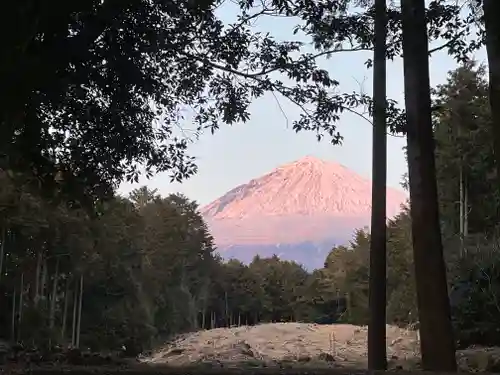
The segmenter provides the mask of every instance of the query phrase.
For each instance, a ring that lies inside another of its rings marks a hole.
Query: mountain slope
[[[347,242],[355,229],[369,225],[371,206],[371,181],[360,176],[338,163],[328,162],[312,157],[306,157],[295,162],[284,165],[259,178],[237,187],[203,208],[202,213],[207,221],[222,254],[245,258],[251,257],[266,247],[265,256],[271,251],[279,254],[278,247],[286,245],[288,253],[301,254],[294,246],[305,247],[303,256],[307,259],[311,252],[318,253],[322,256],[324,251],[313,251],[311,246],[330,249],[332,245]],[[391,217],[399,212],[400,206],[406,199],[406,195],[399,190],[387,188],[387,215]],[[287,258],[286,254],[281,255]]]

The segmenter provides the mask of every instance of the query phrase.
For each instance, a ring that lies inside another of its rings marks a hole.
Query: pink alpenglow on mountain
[[[301,254],[300,248],[308,248],[307,252],[315,251],[320,256],[326,255],[333,245],[347,242],[352,236],[355,229],[370,225],[371,199],[371,181],[358,175],[338,163],[325,161],[309,156],[295,162],[281,166],[267,174],[235,188],[202,209],[202,213],[209,226],[222,255],[249,260],[255,255],[270,256],[274,253],[282,258],[301,262],[302,255],[307,259],[311,254]],[[406,193],[395,189],[387,188],[387,213],[389,218],[400,212],[401,206],[407,199]]]

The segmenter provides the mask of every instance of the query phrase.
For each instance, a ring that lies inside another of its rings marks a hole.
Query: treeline
[[[117,197],[96,204],[92,212],[65,203],[52,201],[34,191],[23,177],[2,173],[0,202],[4,215],[1,224],[0,337],[29,346],[44,347],[59,345],[90,348],[94,350],[117,349],[124,346],[136,352],[152,347],[156,340],[162,340],[176,333],[200,329],[265,322],[325,319],[334,319],[336,305],[332,305],[332,298],[318,290],[317,280],[296,263],[280,261],[277,257],[269,259],[256,258],[248,267],[237,261],[223,263],[215,251],[213,241],[195,203],[180,195],[162,197],[144,187],[133,191],[128,198]]]
[[[208,303],[207,282],[212,275],[215,262],[211,237],[197,212],[197,206],[183,197],[174,195],[163,199],[151,195],[147,188],[136,192],[132,199],[116,198],[96,204],[93,212],[46,200],[32,191],[22,178],[5,174],[1,175],[0,206],[9,212],[1,224],[1,321],[1,336],[14,341],[40,346],[59,344],[96,348],[114,348],[125,344],[129,347],[148,346],[155,337],[174,333],[190,328],[194,323],[202,300]]]

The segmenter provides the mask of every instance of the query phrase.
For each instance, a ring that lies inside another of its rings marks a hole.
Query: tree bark
[[[43,264],[41,280],[39,297],[43,299],[46,297],[47,281],[48,267],[47,260],[45,257],[42,264]]]
[[[72,333],[71,346],[74,347],[76,346],[76,332],[77,320],[78,300],[78,284],[76,281],[75,284],[74,288],[73,309],[72,330]]]
[[[66,284],[64,298],[64,302],[63,313],[61,331],[61,342],[64,343],[65,341],[67,320],[68,310],[70,295],[70,290],[69,285],[70,287],[70,281],[68,277],[66,280]]]
[[[469,233],[468,231],[469,225],[469,219],[468,221],[469,213],[468,192],[468,182],[467,178],[465,178],[464,185],[464,213],[463,226],[463,230],[464,238],[467,238]]]
[[[35,275],[35,283],[34,302],[35,307],[38,305],[40,288],[40,279],[42,263],[42,252],[38,251],[37,257],[37,261]]]
[[[16,318],[15,320],[16,314],[16,292],[14,289],[12,297],[12,302],[11,321],[11,341],[14,342],[15,340],[15,324]]]
[[[497,19],[500,13],[500,2],[497,0],[483,0],[483,6],[486,40],[485,40],[488,61],[489,81],[489,97],[493,122],[494,146],[494,152],[496,161],[497,173],[497,178],[500,186],[500,24]]]
[[[82,274],[80,277],[79,300],[78,307],[78,317],[76,329],[76,340],[75,345],[76,343],[76,348],[79,348],[80,346],[81,323],[82,319],[82,312],[83,292],[83,285],[84,279]]]
[[[373,84],[374,108],[373,114],[372,167],[373,178],[372,187],[371,234],[370,249],[369,300],[370,316],[368,334],[368,369],[373,370],[385,370],[387,366],[386,321],[386,208],[387,154],[387,141],[386,134],[387,130],[386,115],[386,46],[387,20],[386,0],[375,0],[375,28],[374,51]]]
[[[2,227],[2,233],[0,241],[1,241],[0,246],[0,281],[1,281],[3,273],[3,263],[5,251],[6,231],[5,227]]]
[[[229,314],[228,299],[228,295],[227,291],[224,292],[225,300],[225,315],[224,313],[225,326],[228,327],[229,321],[228,322]]]
[[[403,36],[404,74],[405,102],[407,117],[407,145],[412,226],[412,234],[417,297],[420,325],[422,365],[424,370],[439,371],[456,371],[455,348],[450,316],[450,311],[440,226],[434,152],[434,144],[431,114],[428,49],[428,40],[425,17],[425,0],[401,0]]]
[[[54,276],[53,285],[51,296],[50,306],[49,319],[49,326],[52,331],[53,327],[54,329],[55,321],[56,299],[59,274],[59,258],[57,258],[56,263]]]
[[[21,337],[22,315],[23,310],[24,292],[24,272],[21,273],[20,286],[19,300],[18,303],[19,303],[18,310],[18,325],[17,336],[18,342],[20,341]]]
[[[460,181],[459,186],[460,193],[459,212],[460,218],[459,222],[460,240],[460,257],[465,256],[466,247],[465,246],[465,241],[468,235],[468,212],[469,214],[468,205],[468,197],[467,180],[464,173],[463,168],[463,160],[461,163],[459,170],[459,177]]]

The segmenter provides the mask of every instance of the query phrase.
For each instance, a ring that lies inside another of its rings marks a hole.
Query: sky
[[[179,192],[196,201],[203,206],[218,198],[231,189],[252,179],[262,176],[277,167],[309,155],[326,160],[338,162],[364,177],[371,178],[372,146],[372,124],[352,114],[343,115],[337,125],[338,130],[344,138],[342,145],[332,145],[327,138],[318,143],[314,134],[305,132],[294,133],[290,123],[301,114],[295,106],[279,98],[279,104],[273,96],[268,95],[253,102],[250,108],[251,118],[248,122],[222,127],[213,135],[208,132],[204,134],[190,146],[189,154],[197,159],[198,173],[182,183],[171,183],[168,173],[161,173],[148,180],[144,177],[137,184],[123,183],[118,190],[125,195],[133,189],[143,185],[156,189],[163,195]],[[321,67],[327,69],[333,78],[340,82],[339,91],[345,92],[360,91],[371,94],[372,70],[365,67],[364,62],[373,55],[369,52],[347,52],[334,55],[331,59],[320,61]],[[401,176],[408,171],[403,149],[406,143],[405,138],[388,136],[388,147],[387,186],[400,188]],[[284,18],[269,18],[259,20],[255,27],[255,31],[270,31],[277,39],[290,40],[297,39],[291,34],[296,21]],[[387,83],[388,97],[403,105],[403,68],[401,58],[387,64]],[[447,73],[456,67],[456,63],[444,52],[438,52],[430,58],[431,87],[445,82]],[[230,5],[219,9],[220,16],[227,22],[231,22],[236,14]],[[480,51],[475,57],[478,62],[486,61],[485,51]]]

